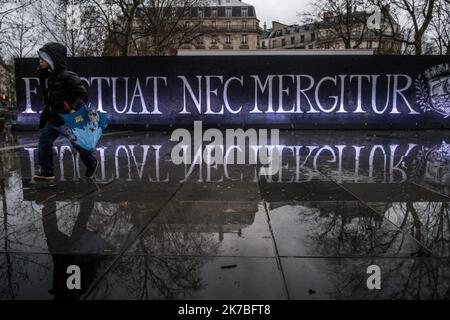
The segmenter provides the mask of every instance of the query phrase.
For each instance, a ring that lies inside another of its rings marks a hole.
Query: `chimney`
[[[267,30],[267,25],[265,21],[264,23],[264,32],[268,31]]]

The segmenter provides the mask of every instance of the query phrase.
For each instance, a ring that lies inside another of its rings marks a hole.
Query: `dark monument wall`
[[[137,126],[148,128],[192,126],[194,121],[201,120],[206,127],[270,127],[304,129],[433,129],[450,128],[450,58],[442,56],[212,56],[208,57],[131,57],[73,58],[69,59],[70,68],[80,75],[89,92],[89,101],[92,108],[106,113],[112,125],[130,127]],[[16,59],[16,74],[17,98],[19,111],[18,126],[22,128],[36,128],[42,106],[38,79],[35,74],[37,59]]]

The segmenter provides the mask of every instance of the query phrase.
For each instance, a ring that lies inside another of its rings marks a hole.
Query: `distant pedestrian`
[[[87,92],[78,75],[73,72],[68,70],[67,63],[67,51],[66,47],[58,43],[48,43],[38,50],[39,60],[39,66],[37,71],[43,96],[43,102],[44,106],[41,114],[39,127],[42,131],[39,139],[38,154],[40,168],[40,172],[34,176],[34,180],[50,180],[55,179],[53,163],[53,143],[60,134],[55,128],[65,124],[59,115],[69,113],[80,108],[88,99]],[[79,152],[81,160],[85,165],[87,169],[85,175],[88,179],[95,175],[99,162],[94,156],[93,152],[84,149],[76,145],[72,146]]]

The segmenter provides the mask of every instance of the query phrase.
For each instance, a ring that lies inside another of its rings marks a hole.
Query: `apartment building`
[[[147,33],[147,26],[152,18],[146,20],[138,13],[133,25],[136,34],[140,34],[137,40],[130,41],[128,55],[174,55],[178,49],[189,50],[254,50],[259,48],[261,30],[254,6],[238,0],[207,0],[200,5],[191,7],[187,9],[174,7],[168,8],[163,17],[157,17],[152,21],[157,27]],[[105,55],[119,55],[123,52],[123,48],[117,40],[110,37],[105,42]],[[123,42],[123,38],[118,40]]]
[[[286,25],[279,22],[273,22],[272,29],[264,31],[261,41],[261,49],[323,49],[327,50],[338,49],[368,49],[380,54],[400,54],[402,46],[400,42],[397,41],[393,38],[400,38],[400,27],[394,19],[389,20],[382,16],[380,28],[383,32],[376,32],[367,28],[366,21],[367,13],[362,11],[356,11],[349,14],[349,20],[344,19],[329,12],[324,12],[322,21],[299,25]],[[347,25],[343,26],[343,21],[348,21]],[[349,31],[343,33],[342,30],[347,30]]]

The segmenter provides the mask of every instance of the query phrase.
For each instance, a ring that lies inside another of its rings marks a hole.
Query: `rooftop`
[[[252,7],[252,5],[245,3],[239,0],[208,0],[210,6],[225,7],[244,6]]]

